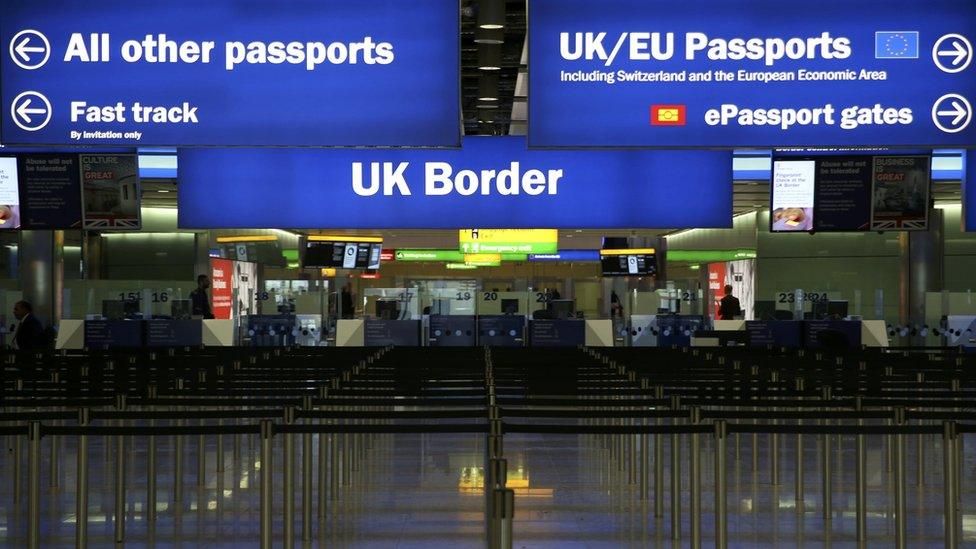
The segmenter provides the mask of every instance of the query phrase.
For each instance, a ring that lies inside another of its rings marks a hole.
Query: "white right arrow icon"
[[[970,102],[963,96],[959,94],[951,93],[942,96],[933,104],[932,113],[932,118],[935,125],[941,130],[946,133],[957,133],[962,131],[970,124],[972,117],[972,107]],[[950,121],[943,117],[952,117]]]
[[[961,72],[967,68],[971,63],[973,58],[973,48],[971,42],[965,37],[955,33],[942,36],[935,43],[933,47],[932,54],[933,60],[938,68],[944,72],[952,74]]]
[[[959,101],[952,101],[951,105],[954,109],[949,111],[943,110],[937,111],[937,116],[955,116],[951,123],[954,126],[958,125],[968,113],[964,106]]]
[[[962,63],[968,55],[967,49],[959,41],[955,41],[951,44],[953,49],[949,50],[941,50],[937,52],[938,56],[946,57],[951,56],[956,57],[951,62],[954,67]]]

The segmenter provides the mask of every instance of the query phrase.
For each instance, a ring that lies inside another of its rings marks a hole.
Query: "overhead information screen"
[[[927,155],[887,155],[881,156],[859,155],[829,156],[825,155],[806,159],[786,158],[774,158],[773,169],[770,229],[774,232],[852,232],[874,230],[925,230],[927,224],[931,178],[931,157]]]
[[[777,232],[801,232],[813,230],[815,179],[815,162],[811,160],[793,160],[791,161],[774,161],[773,168],[771,213],[772,231]]]
[[[210,146],[399,146],[458,147],[460,142],[459,39],[460,3],[441,0],[352,0],[260,2],[236,0],[173,0],[162,2],[119,0],[19,0],[0,2],[0,41],[3,45],[0,82],[3,110],[0,143],[15,144]]]
[[[618,250],[600,250],[601,270],[603,276],[651,276],[656,274],[656,257],[654,249],[622,249]]]
[[[380,268],[380,257],[382,249],[382,241],[376,238],[376,241],[330,240],[313,237],[309,237],[305,243],[303,261],[303,267],[320,268],[366,269],[373,270]]]
[[[976,77],[973,60],[976,37],[976,3],[971,0],[824,0],[813,2],[694,0],[670,3],[641,0],[529,0],[529,83],[528,134],[531,147],[638,147],[915,146],[972,145],[976,140],[973,109],[976,104]]]

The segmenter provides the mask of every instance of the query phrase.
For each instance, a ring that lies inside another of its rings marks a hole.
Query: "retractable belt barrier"
[[[906,546],[905,438],[917,438],[916,483],[924,482],[923,437],[942,438],[945,544],[955,548],[961,541],[962,435],[976,432],[976,360],[950,351],[833,353],[796,350],[604,349],[382,349],[190,349],[5,355],[0,370],[0,436],[13,439],[14,502],[22,500],[20,473],[23,442],[27,442],[28,547],[39,547],[41,526],[40,457],[41,439],[51,439],[51,488],[57,488],[60,439],[73,436],[78,442],[76,543],[88,542],[88,439],[105,436],[106,459],[115,447],[115,543],[125,542],[126,467],[143,467],[121,458],[127,441],[146,440],[147,521],[156,518],[156,439],[174,437],[174,501],[183,502],[183,447],[188,436],[198,438],[197,484],[208,475],[203,451],[207,439],[217,438],[217,471],[224,470],[224,437],[233,437],[235,462],[239,461],[241,436],[259,440],[260,467],[260,546],[270,548],[279,533],[287,546],[313,539],[313,444],[318,444],[318,519],[336,501],[372,445],[392,434],[471,434],[485,437],[485,538],[491,547],[511,547],[516,492],[506,486],[504,437],[532,434],[584,436],[636,490],[640,500],[653,500],[654,517],[664,517],[664,445],[670,439],[671,538],[681,539],[681,447],[688,441],[690,541],[693,548],[701,545],[701,437],[706,437],[714,461],[715,544],[728,545],[726,456],[729,436],[735,437],[735,460],[740,460],[740,435],[752,436],[753,475],[758,472],[757,436],[771,439],[770,480],[779,485],[779,436],[796,439],[796,509],[803,510],[803,437],[816,437],[822,458],[821,509],[827,523],[833,515],[831,445],[852,437],[856,445],[856,541],[867,542],[866,438],[882,437],[893,484],[897,546]],[[276,441],[281,441],[284,503],[275,503],[273,485],[278,465],[272,458]],[[294,532],[295,486],[301,486],[301,534]],[[284,514],[283,532],[274,532],[276,510]],[[295,457],[301,453],[301,483],[295,482]]]

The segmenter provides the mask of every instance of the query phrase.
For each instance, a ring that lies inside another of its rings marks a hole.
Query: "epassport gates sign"
[[[529,145],[536,147],[628,147],[923,146],[968,145],[976,144],[976,64],[973,59],[976,40],[976,3],[969,0],[825,0],[817,2],[784,2],[780,0],[691,0],[675,3],[641,0],[529,0]]]
[[[0,120],[0,140],[3,144],[285,146],[429,146],[456,147],[460,145],[458,3],[440,0],[306,0],[260,1],[226,0],[148,2],[125,0],[13,0],[0,3]]]

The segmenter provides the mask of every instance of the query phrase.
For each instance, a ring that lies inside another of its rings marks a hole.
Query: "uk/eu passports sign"
[[[684,147],[899,146],[903,147],[972,146],[976,141],[976,64],[973,59],[976,36],[976,3],[972,0],[824,0],[816,2],[785,2],[781,0],[691,0],[675,3],[636,0],[529,0],[529,82],[528,135],[530,147]]]
[[[459,79],[459,3],[442,0],[279,0],[172,0],[161,2],[123,0],[15,0],[0,2],[0,143],[11,144],[230,146],[460,146]]]

